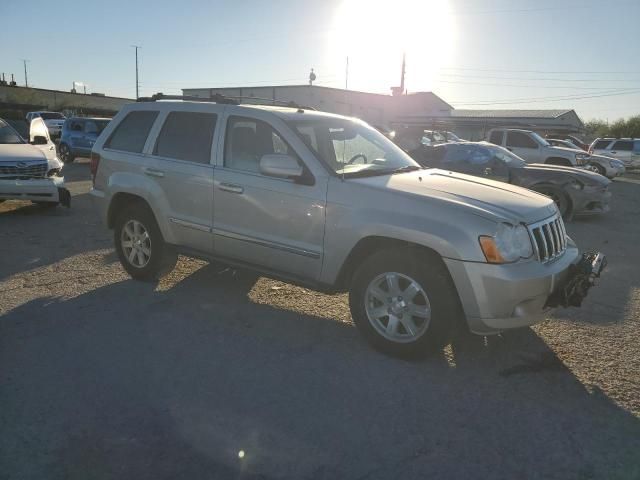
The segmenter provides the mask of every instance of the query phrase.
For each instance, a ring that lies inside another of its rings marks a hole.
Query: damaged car
[[[611,194],[609,190],[610,180],[593,172],[587,170],[557,165],[541,164],[528,164],[521,158],[505,148],[486,142],[445,143],[434,147],[422,147],[408,153],[423,166],[448,170],[500,181],[530,189],[547,196],[553,199],[563,217],[569,219],[576,215],[604,213],[608,211]]]
[[[20,136],[16,130],[5,121],[0,118],[0,202],[11,199],[24,200],[50,207],[54,207],[60,204],[68,207],[70,203],[70,194],[64,185],[64,178],[60,175],[63,165],[57,157],[54,143],[51,140],[47,127],[41,118],[34,118],[31,123],[29,143]]]

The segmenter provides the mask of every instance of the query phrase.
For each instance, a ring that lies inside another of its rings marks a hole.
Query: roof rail
[[[281,100],[259,97],[235,96],[228,96],[228,98],[240,100],[256,100],[264,102],[269,102],[264,105],[279,105],[287,107],[300,109],[311,110],[316,110],[315,108],[303,105],[298,104],[292,101]]]
[[[240,103],[229,97],[224,96],[220,94],[214,94],[209,97],[201,97],[177,95],[166,95],[162,93],[157,93],[149,97],[139,97],[136,102],[153,102],[161,100],[179,100],[186,101],[205,102],[237,105]]]

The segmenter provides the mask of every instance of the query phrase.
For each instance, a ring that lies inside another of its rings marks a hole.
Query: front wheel
[[[165,243],[154,216],[148,207],[140,203],[136,203],[121,211],[117,218],[114,230],[114,242],[117,254],[125,270],[135,279],[147,281],[157,280],[172,270],[177,262],[177,254]]]
[[[560,189],[555,187],[550,187],[542,186],[540,187],[534,188],[534,190],[552,199],[555,203],[561,216],[564,218],[569,218],[571,215],[571,202],[568,196],[565,192]]]
[[[606,171],[604,167],[599,164],[595,163],[591,163],[587,165],[586,164],[585,168],[590,171],[597,173],[603,176],[606,176]]]
[[[61,161],[65,164],[72,163],[75,159],[75,158],[72,154],[70,148],[65,144],[60,144],[59,147],[59,153]]]
[[[353,276],[349,297],[351,313],[355,324],[366,339],[377,349],[388,354],[404,357],[422,356],[440,349],[449,342],[451,335],[462,316],[457,293],[446,268],[439,259],[417,249],[409,248],[401,250],[386,250],[375,253],[365,260]]]

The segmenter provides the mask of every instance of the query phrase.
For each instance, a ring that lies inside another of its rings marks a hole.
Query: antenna
[[[137,45],[131,45],[132,48],[135,48],[135,57],[136,77],[136,99],[140,98],[139,97],[139,87],[138,56],[138,51],[141,47]]]

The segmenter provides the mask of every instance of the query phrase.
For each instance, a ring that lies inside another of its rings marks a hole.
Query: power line
[[[616,96],[625,95],[632,95],[640,93],[640,88],[628,89],[624,91],[615,91],[607,93],[589,95],[557,97],[539,97],[515,99],[503,100],[488,100],[479,102],[459,101],[449,101],[448,103],[460,105],[482,106],[493,105],[508,105],[536,103],[576,100],[581,100],[595,98]]]
[[[457,70],[468,71],[491,72],[520,73],[530,73],[553,74],[640,74],[640,70],[636,71],[579,71],[575,70],[571,71],[565,70],[566,71],[548,70],[526,70],[504,69],[471,68],[461,67],[443,67],[442,70]]]

